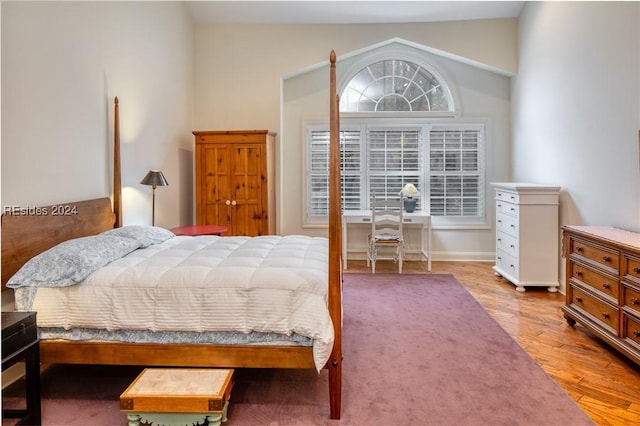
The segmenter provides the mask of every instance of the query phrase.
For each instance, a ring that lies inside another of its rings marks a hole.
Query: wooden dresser
[[[274,176],[275,166],[275,134],[264,130],[235,130],[231,131],[194,131],[195,140],[196,206],[196,225],[220,225],[227,228],[226,236],[238,235],[245,236],[255,236],[273,234],[275,230],[275,180]]]
[[[523,292],[526,286],[542,286],[555,293],[559,285],[559,203],[558,198],[561,187],[527,183],[492,183],[495,189],[496,215],[496,262],[494,268],[495,273],[516,285],[516,290]]]
[[[566,260],[566,304],[561,308],[569,324],[573,326],[577,322],[587,328],[635,362],[640,364],[640,234],[609,227],[591,226],[563,226],[563,253]]]

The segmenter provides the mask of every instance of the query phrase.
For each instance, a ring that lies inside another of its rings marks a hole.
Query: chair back
[[[400,241],[403,237],[403,205],[402,194],[396,199],[377,199],[374,190],[371,195],[372,223],[371,236],[378,240]]]

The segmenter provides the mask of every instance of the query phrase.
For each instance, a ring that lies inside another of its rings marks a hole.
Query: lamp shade
[[[158,186],[168,186],[168,182],[161,171],[157,170],[150,170],[140,183],[145,185],[149,185],[154,188]]]

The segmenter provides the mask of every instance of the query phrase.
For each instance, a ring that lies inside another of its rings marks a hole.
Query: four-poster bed
[[[49,339],[40,341],[41,362],[45,364],[110,364],[152,366],[193,367],[260,368],[287,368],[310,369],[317,368],[311,346],[277,345],[178,343],[151,343]],[[119,103],[115,97],[114,116],[114,187],[113,202],[107,198],[65,204],[63,209],[73,209],[72,214],[52,215],[51,211],[62,206],[50,206],[41,208],[46,214],[3,214],[2,219],[2,284],[4,289],[8,280],[30,259],[65,241],[98,234],[122,227],[119,124]],[[342,315],[341,221],[339,119],[335,69],[336,56],[332,50],[330,57],[330,202],[327,270],[327,306],[333,329],[333,347],[324,368],[328,369],[329,381],[330,417],[339,420],[341,411],[342,355],[341,337]],[[200,238],[196,237],[174,237],[179,238]]]

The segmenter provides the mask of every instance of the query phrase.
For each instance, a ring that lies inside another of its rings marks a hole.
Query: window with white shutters
[[[429,133],[429,191],[430,211],[433,216],[460,217],[483,217],[484,193],[483,139],[484,131],[480,125],[473,128],[458,128],[454,126],[440,127],[434,126]]]
[[[341,122],[340,142],[341,146],[342,200],[344,210],[369,210],[371,192],[375,191],[377,197],[397,197],[406,183],[413,183],[420,193],[417,209],[429,212],[435,225],[450,226],[478,225],[485,222],[485,166],[484,161],[485,139],[485,121],[480,119],[466,120],[455,115],[442,115],[446,112],[455,112],[454,103],[446,83],[427,67],[403,60],[377,61],[355,74],[341,93],[340,111],[344,113]],[[326,221],[328,213],[329,134],[328,123],[307,125],[307,223]]]

